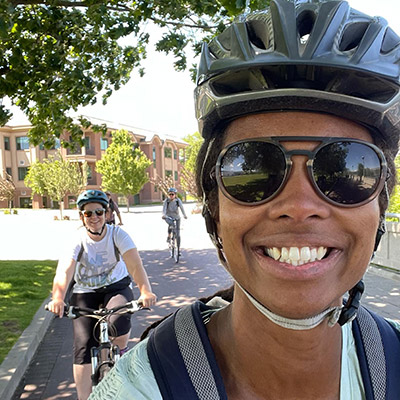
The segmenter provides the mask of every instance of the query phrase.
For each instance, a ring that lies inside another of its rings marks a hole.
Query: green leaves
[[[96,166],[96,170],[102,174],[102,188],[108,191],[121,194],[125,196],[132,195],[139,193],[145,183],[149,181],[148,175],[146,170],[152,163],[140,149],[135,144],[127,131],[121,130],[113,133],[113,138],[111,144],[107,149],[101,160],[97,161]]]
[[[50,156],[42,162],[36,162],[32,164],[25,178],[24,182],[26,186],[32,188],[32,194],[47,195],[52,199],[61,203],[65,196],[69,194],[78,195],[86,185],[87,173],[83,172],[87,170],[84,162],[81,169],[80,164],[62,159],[59,153],[54,156]]]
[[[388,210],[388,212],[393,213],[400,213],[400,154],[396,157],[395,162],[397,174],[397,183],[391,196],[390,199]]]
[[[51,147],[64,131],[71,132],[72,142],[63,142],[64,146],[70,147],[77,143],[82,144],[82,136],[79,126],[68,114],[79,107],[95,103],[100,92],[103,104],[107,103],[107,98],[129,80],[132,70],[137,68],[142,76],[141,62],[146,58],[146,49],[150,39],[145,25],[150,21],[163,28],[165,33],[156,43],[156,50],[174,54],[176,60],[174,64],[177,70],[187,69],[186,48],[191,45],[196,54],[200,51],[199,43],[221,31],[245,6],[245,0],[169,0],[139,1],[123,0],[88,0],[80,2],[58,0],[13,2],[0,0],[0,99],[6,96],[24,112],[34,127],[29,133],[30,141],[33,145],[45,142],[46,147]],[[4,125],[11,115],[0,106],[0,124]],[[251,0],[252,7],[268,4],[267,0]],[[121,39],[129,36],[129,46],[122,46]]]

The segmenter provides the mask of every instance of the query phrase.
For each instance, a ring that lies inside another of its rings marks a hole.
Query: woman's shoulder
[[[120,400],[136,399],[141,400],[161,400],[162,398],[149,361],[147,353],[147,340],[140,342],[132,349],[124,355],[96,388],[90,397],[90,400],[113,400],[117,398]]]
[[[400,321],[393,320],[391,319],[387,319],[387,320],[400,334]]]

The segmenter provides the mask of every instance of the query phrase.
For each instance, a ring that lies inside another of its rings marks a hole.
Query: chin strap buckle
[[[361,279],[349,292],[349,297],[345,305],[342,310],[338,322],[342,327],[345,323],[353,321],[356,318],[358,309],[360,304],[360,300],[365,288],[364,284]]]

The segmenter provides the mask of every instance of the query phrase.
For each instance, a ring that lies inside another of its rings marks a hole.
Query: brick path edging
[[[24,331],[21,336],[12,348],[0,366],[0,400],[10,400],[19,384],[36,352],[44,336],[47,331],[54,316],[54,314],[45,310],[44,307],[49,301],[50,295],[43,303],[34,316],[32,322]]]

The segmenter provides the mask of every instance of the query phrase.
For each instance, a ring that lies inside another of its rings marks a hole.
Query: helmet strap
[[[293,319],[284,317],[277,314],[268,309],[253,296],[236,281],[235,280],[236,285],[240,288],[257,310],[259,311],[272,322],[284,328],[294,330],[310,330],[322,323],[328,317],[328,326],[333,327],[339,320],[343,307],[331,307],[316,315],[308,318],[300,319]]]
[[[84,225],[86,229],[90,234],[95,235],[101,236],[105,228],[106,224],[105,222],[102,227],[100,232],[96,232],[92,231],[84,224]]]

